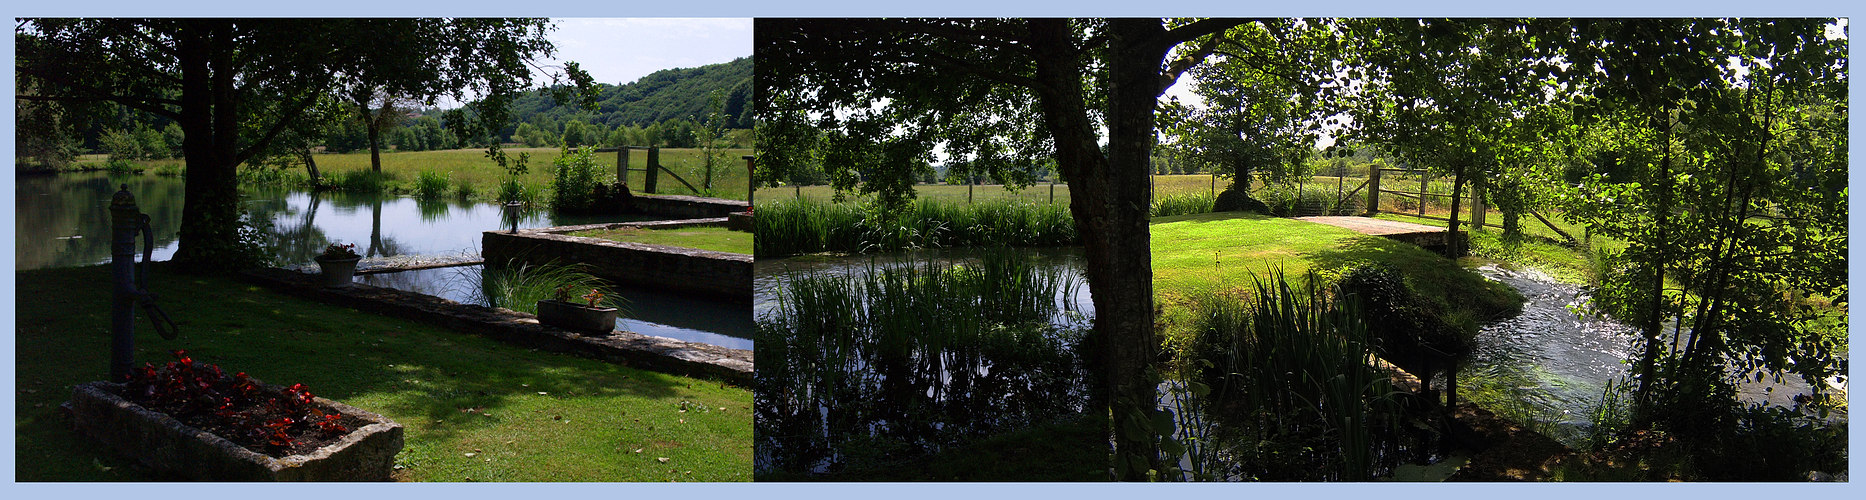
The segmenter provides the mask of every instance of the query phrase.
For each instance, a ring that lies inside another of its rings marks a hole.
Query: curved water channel
[[[316,192],[299,189],[242,187],[241,209],[254,219],[271,223],[264,235],[279,261],[289,266],[305,266],[331,242],[353,243],[366,262],[477,261],[482,232],[510,226],[498,205],[452,199],[426,200],[389,195]],[[155,243],[154,260],[170,260],[177,246],[184,187],[182,178],[148,175],[118,176],[95,172],[16,177],[16,270],[95,265],[111,260],[108,203],[121,184],[128,184],[142,212],[150,214]],[[618,327],[633,332],[751,350],[752,321],[742,302],[719,302],[639,288],[618,287],[618,295],[628,300],[631,316],[618,319]],[[484,304],[477,294],[480,265],[359,275],[356,282],[434,295],[458,302]],[[519,216],[519,228],[647,220],[639,215],[569,216],[535,210]]]
[[[1589,295],[1582,287],[1559,282],[1547,274],[1531,269],[1514,270],[1486,265],[1475,270],[1489,279],[1506,284],[1518,290],[1526,299],[1521,315],[1483,326],[1476,338],[1474,352],[1468,364],[1460,370],[1460,382],[1486,386],[1529,406],[1529,412],[1538,420],[1554,424],[1555,438],[1573,445],[1592,427],[1589,418],[1610,381],[1627,379],[1638,333],[1637,329],[1592,312],[1587,306]],[[1736,387],[1741,402],[1792,407],[1794,395],[1808,393],[1808,385],[1796,377],[1783,377],[1779,382],[1768,378],[1760,382],[1748,381]],[[1834,387],[1844,391],[1844,383]]]

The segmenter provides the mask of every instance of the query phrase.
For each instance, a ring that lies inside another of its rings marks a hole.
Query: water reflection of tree
[[[323,250],[328,237],[314,222],[322,201],[321,192],[308,192],[308,201],[304,210],[297,214],[292,214],[292,204],[288,202],[283,191],[279,194],[276,205],[266,203],[256,203],[249,205],[255,208],[253,215],[255,219],[273,221],[274,227],[265,234],[280,260],[287,263],[298,263],[310,261]],[[281,216],[287,217],[298,215],[294,224],[281,223]],[[271,208],[277,206],[275,210],[262,213],[261,209]]]
[[[111,196],[124,184],[128,184],[142,212],[150,215],[156,248],[164,249],[173,245],[179,225],[183,194],[182,184],[178,180],[153,176],[139,177],[122,176],[114,177],[100,174],[64,174],[53,176],[18,178],[16,188],[16,269],[84,266],[110,260],[110,226],[108,207]]]

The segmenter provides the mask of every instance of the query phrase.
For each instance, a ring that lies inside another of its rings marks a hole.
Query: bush
[[[1247,192],[1235,189],[1226,189],[1218,194],[1213,204],[1212,212],[1242,211],[1261,214],[1270,214],[1269,207],[1262,202],[1250,197]]]
[[[1381,355],[1397,365],[1425,379],[1433,369],[1448,367],[1444,363],[1467,356],[1472,348],[1472,338],[1476,329],[1471,327],[1468,332],[1448,320],[1443,312],[1436,311],[1404,282],[1400,272],[1394,268],[1383,264],[1372,264],[1353,269],[1343,276],[1337,285],[1342,295],[1355,302],[1368,322],[1370,336]]]
[[[135,163],[129,160],[118,158],[110,158],[106,164],[106,171],[112,175],[125,175],[137,173],[140,169]]]
[[[377,172],[369,170],[352,170],[335,174],[333,184],[343,191],[357,193],[382,193],[388,190],[391,182],[395,180],[395,176],[389,172]]]
[[[584,212],[597,210],[602,197],[598,192],[609,179],[600,178],[596,163],[593,158],[594,150],[589,148],[579,148],[573,151],[566,148],[552,163],[555,165],[551,205],[555,210],[570,212]]]
[[[442,196],[447,190],[450,174],[426,170],[422,170],[418,174],[416,185],[416,192],[418,197],[424,199],[436,199]]]

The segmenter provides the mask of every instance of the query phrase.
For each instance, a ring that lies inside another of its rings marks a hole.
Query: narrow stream
[[[1529,411],[1537,420],[1555,423],[1556,439],[1573,444],[1591,427],[1589,413],[1597,406],[1609,381],[1627,379],[1638,333],[1636,329],[1594,312],[1587,305],[1590,297],[1582,287],[1558,282],[1547,274],[1532,269],[1512,270],[1486,265],[1475,270],[1489,279],[1507,284],[1520,292],[1526,299],[1521,315],[1484,326],[1476,337],[1473,357],[1460,372],[1460,383],[1493,389],[1529,406]],[[1793,406],[1793,396],[1808,392],[1808,385],[1798,378],[1785,377],[1780,381],[1745,382],[1737,387],[1741,402]],[[1844,391],[1844,383],[1834,387]]]

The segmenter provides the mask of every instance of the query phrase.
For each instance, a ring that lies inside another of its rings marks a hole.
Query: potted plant
[[[579,332],[606,334],[613,331],[618,315],[618,308],[600,305],[605,295],[600,289],[593,288],[581,297],[582,303],[570,301],[572,292],[570,284],[557,288],[553,299],[541,300],[537,302],[537,316],[540,323]]]
[[[314,260],[319,264],[326,287],[344,287],[349,285],[358,263],[361,257],[353,249],[355,244],[344,244],[332,243],[318,256]]]

